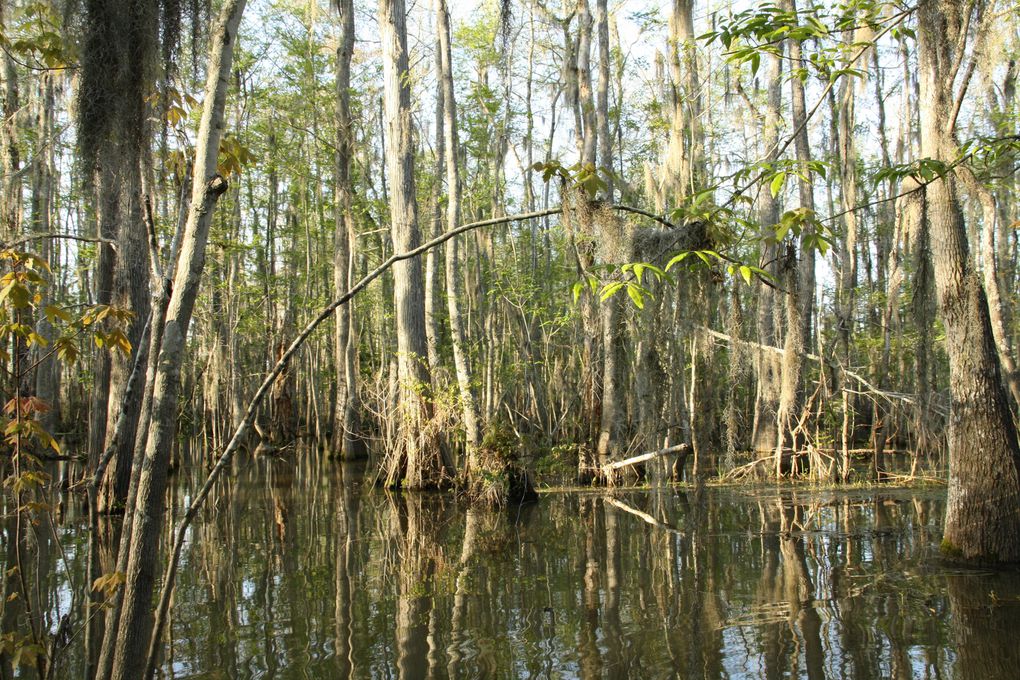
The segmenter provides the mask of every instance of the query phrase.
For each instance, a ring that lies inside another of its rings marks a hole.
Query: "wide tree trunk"
[[[203,111],[197,138],[191,202],[163,330],[158,367],[151,387],[152,401],[151,422],[146,443],[138,481],[130,533],[122,538],[130,546],[111,676],[115,680],[147,678],[152,670],[152,603],[159,542],[163,527],[167,477],[170,454],[176,434],[177,401],[188,330],[205,263],[205,251],[217,199],[227,189],[227,184],[217,173],[217,156],[224,123],[224,112],[236,35],[246,0],[228,0],[221,12],[217,27],[212,33]]]
[[[79,144],[94,185],[99,236],[116,242],[116,250],[109,244],[100,245],[96,276],[96,301],[132,311],[135,315],[128,326],[128,338],[136,350],[150,308],[148,241],[141,213],[139,166],[148,149],[148,112],[159,37],[159,6],[157,0],[139,0],[130,3],[119,0],[96,0],[85,4],[85,38],[82,49],[78,110]],[[89,457],[91,470],[110,441],[131,369],[131,356],[101,352],[95,358],[89,436]],[[113,474],[100,499],[101,508],[110,509],[125,502],[133,452],[131,442],[138,420],[138,403],[133,403],[128,413],[128,436],[119,443]]]
[[[939,308],[946,330],[946,348],[950,366],[951,406],[948,441],[949,455],[949,485],[943,544],[944,554],[968,560],[1003,562],[1020,561],[1020,447],[1004,389],[984,290],[968,254],[968,241],[954,175],[950,173],[926,187],[927,217],[930,227]],[[952,163],[954,147],[952,114],[956,95],[953,90],[958,47],[965,38],[966,9],[952,0],[930,0],[919,6],[921,148],[923,156]]]

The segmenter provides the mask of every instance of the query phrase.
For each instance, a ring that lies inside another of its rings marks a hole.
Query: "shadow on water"
[[[242,461],[220,483],[188,538],[178,584],[161,678],[661,678],[1015,678],[1020,661],[1020,574],[949,569],[936,557],[945,494],[928,490],[832,491],[719,489],[549,493],[537,504],[498,514],[470,510],[449,496],[388,494],[367,489],[356,465],[329,465],[309,455],[297,461],[269,457]],[[84,562],[81,517],[71,508],[58,528],[69,554],[70,578],[79,581]],[[178,517],[203,473],[183,469],[170,499]],[[52,562],[52,576],[43,582],[55,603],[65,596],[67,575],[51,549],[40,553]],[[65,677],[80,675],[80,651],[65,660]]]

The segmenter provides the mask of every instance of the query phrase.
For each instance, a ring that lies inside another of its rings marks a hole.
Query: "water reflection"
[[[309,458],[296,463],[282,460],[245,461],[223,480],[188,539],[176,594],[162,678],[519,678],[847,678],[1014,678],[1020,663],[1020,575],[949,569],[936,556],[944,498],[938,491],[832,492],[718,489],[546,494],[539,504],[499,515],[468,510],[448,496],[405,496],[365,490],[357,468],[333,466]],[[178,514],[202,472],[184,473],[172,500]],[[79,674],[80,652],[65,659],[66,675]],[[60,530],[71,536],[80,525],[71,511]],[[56,575],[45,587],[60,590]],[[71,568],[85,563],[71,554]]]

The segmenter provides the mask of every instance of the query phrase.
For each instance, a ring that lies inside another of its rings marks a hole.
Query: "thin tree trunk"
[[[837,328],[840,350],[842,411],[840,475],[843,482],[848,481],[851,469],[849,452],[853,443],[853,400],[846,371],[850,369],[858,265],[857,258],[858,225],[857,214],[857,155],[854,137],[855,117],[855,80],[848,78],[843,80],[839,97],[839,107],[833,114],[837,121],[837,153],[839,162],[840,195],[845,235],[840,239],[838,271],[839,275],[836,297]],[[865,40],[863,36],[855,35],[854,41]]]
[[[601,406],[602,410],[597,448],[598,465],[603,466],[609,461],[618,457],[623,447],[621,440],[625,412],[624,395],[624,362],[622,342],[624,309],[620,296],[613,296],[602,302],[600,308],[603,354]],[[598,162],[600,169],[611,171],[613,167],[612,144],[609,128],[609,103],[610,53],[607,0],[597,0],[597,29],[599,53],[598,81],[595,114],[597,134]],[[615,200],[612,172],[607,172],[604,199],[611,203]]]
[[[787,326],[784,347],[780,401],[777,413],[778,428],[775,455],[775,475],[780,476],[782,453],[787,444],[795,451],[799,448],[799,437],[795,430],[800,414],[802,395],[802,357],[806,347],[811,346],[815,277],[814,250],[800,247],[799,263],[795,245],[791,242],[787,247],[785,267],[787,272],[788,292],[785,297]],[[803,168],[812,160],[808,138],[804,86],[800,78],[790,78],[792,127],[797,131],[794,142],[796,159]],[[813,213],[815,209],[813,185],[805,168],[798,182],[800,207]],[[789,40],[790,61],[794,68],[802,68],[802,46],[798,40]],[[797,12],[796,0],[786,0],[784,8],[789,11]],[[802,244],[807,235],[806,231],[801,236]]]
[[[51,218],[54,188],[53,183],[54,171],[53,162],[54,88],[52,74],[43,74],[40,82],[36,124],[38,149],[34,165],[34,173],[32,203],[32,227],[35,232],[45,234],[51,232]],[[60,367],[55,355],[43,349],[35,377],[35,395],[50,407],[40,418],[44,429],[51,434],[56,434],[61,418],[60,389]],[[58,271],[59,242],[47,239],[42,242],[40,255],[50,263],[52,271]],[[37,333],[51,343],[54,338],[54,328],[44,313],[37,320]],[[56,282],[51,280],[45,290],[41,308],[51,304],[58,294]]]
[[[5,49],[0,57],[1,64],[2,88],[0,92],[0,152],[0,166],[2,173],[0,180],[0,240],[8,242],[20,234],[22,210],[21,201],[20,158],[17,135],[17,115],[20,107],[19,98],[18,75],[14,59],[9,50]],[[0,25],[5,21],[4,12],[7,8],[7,2],[0,2]]]
[[[794,144],[796,159],[802,167],[802,177],[798,183],[800,207],[815,212],[813,184],[808,173],[804,168],[812,159],[806,121],[807,117],[803,82],[797,77],[790,79],[791,91],[791,113],[793,128],[798,131]],[[800,306],[801,338],[804,347],[812,347],[815,288],[815,259],[814,250],[801,251],[800,258]],[[789,40],[790,61],[794,68],[804,68],[801,45],[799,41]],[[797,12],[796,0],[787,0],[787,9]]]
[[[781,380],[779,363],[771,356],[758,351],[756,358],[758,384],[757,388],[751,444],[753,450],[760,452],[771,452],[776,443],[777,409]],[[767,106],[763,122],[762,143],[766,159],[774,163],[778,148],[782,101],[782,53],[766,56],[766,77],[768,84]],[[759,283],[757,327],[759,342],[765,345],[778,345],[779,332],[776,327],[777,297],[772,288]],[[778,224],[780,216],[780,202],[769,189],[759,194],[759,219],[764,230],[771,230]],[[763,246],[762,259],[768,272],[774,277],[779,271],[780,245],[770,245],[766,242]],[[781,41],[777,49],[784,49]]]
[[[466,435],[467,447],[468,475],[479,466],[477,455],[481,440],[481,428],[477,402],[471,380],[471,374],[466,345],[466,337],[461,310],[462,290],[457,238],[447,241],[445,268],[448,308],[459,397]],[[452,230],[460,223],[461,195],[459,158],[459,133],[457,127],[457,115],[452,68],[452,55],[449,16],[445,0],[435,0],[440,58],[440,76],[442,96],[442,108],[445,117],[446,143],[444,148],[447,189],[447,229]]]
[[[336,0],[341,29],[337,47],[336,84],[336,115],[337,133],[335,202],[336,206],[333,252],[333,286],[335,297],[351,287],[353,280],[355,256],[356,234],[353,216],[353,189],[350,174],[350,166],[353,153],[353,125],[350,108],[350,74],[355,38],[354,10],[352,0]],[[358,394],[356,362],[356,338],[353,308],[349,306],[337,311],[335,322],[335,336],[334,355],[337,374],[337,396],[334,411],[333,434],[333,448],[344,458],[356,458],[365,454],[364,445],[360,438],[360,408]]]
[[[386,480],[387,487],[396,488],[403,482],[408,489],[425,489],[445,486],[453,475],[452,467],[443,457],[437,433],[433,426],[433,406],[429,400],[432,388],[430,367],[428,363],[424,309],[424,284],[421,260],[417,258],[396,263],[394,267],[394,296],[396,312],[399,389],[398,440],[396,450],[390,451]],[[380,24],[384,69],[384,102],[387,132],[386,149],[389,197],[390,226],[395,252],[405,252],[416,248],[420,242],[416,201],[405,8],[403,0],[380,0]]]

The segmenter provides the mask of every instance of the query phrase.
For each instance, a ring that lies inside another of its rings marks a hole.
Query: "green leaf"
[[[643,296],[640,287],[632,285],[627,285],[627,292],[634,305],[639,309],[643,309],[644,305]]]
[[[773,178],[770,184],[770,192],[773,198],[776,198],[782,189],[786,178],[786,172],[778,172]]]
[[[624,282],[613,282],[604,286],[600,294],[600,301],[604,301],[606,300],[620,290],[624,286]]]
[[[667,264],[665,268],[667,272],[675,265],[683,261],[687,256],[691,254],[691,251],[685,251],[678,254],[671,259]]]

